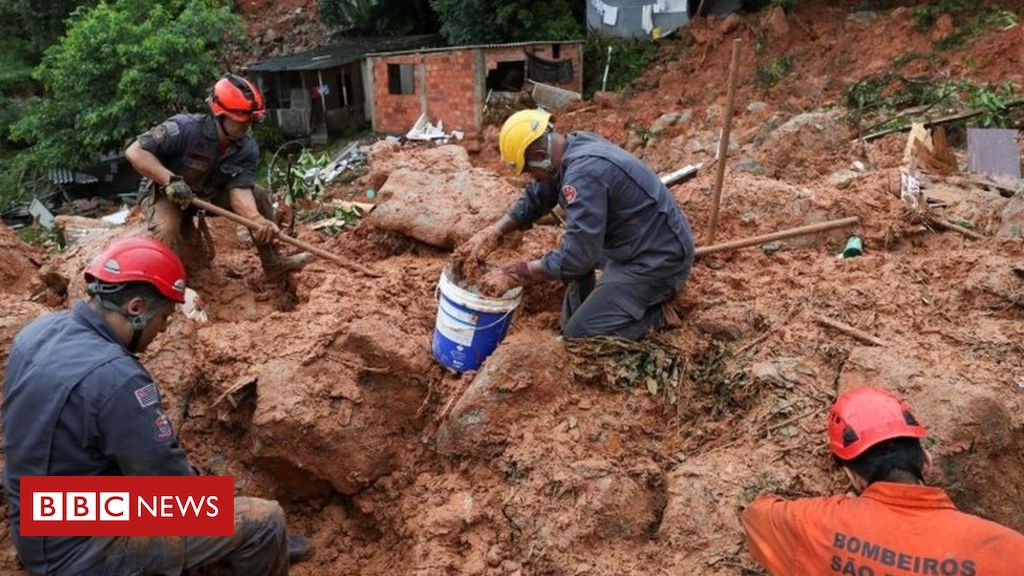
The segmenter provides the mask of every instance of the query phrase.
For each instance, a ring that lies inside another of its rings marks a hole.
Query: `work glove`
[[[256,224],[258,224],[258,228],[251,229],[251,233],[255,244],[260,245],[265,245],[271,243],[279,233],[279,227],[273,222],[261,216],[253,219]]]
[[[165,193],[170,201],[183,209],[188,208],[191,202],[193,196],[192,191],[189,186],[180,176],[172,175],[168,184],[164,189]]]
[[[507,273],[504,269],[497,268],[492,270],[479,279],[479,285],[481,292],[488,296],[498,297],[502,295],[519,284],[515,277]]]
[[[525,260],[506,266],[502,269],[502,272],[512,278],[516,285],[522,285],[530,278],[529,265]]]
[[[488,226],[475,234],[469,239],[458,247],[455,252],[455,258],[461,261],[474,260],[479,261],[483,261],[496,249],[501,236],[501,231],[497,228],[492,226]]]

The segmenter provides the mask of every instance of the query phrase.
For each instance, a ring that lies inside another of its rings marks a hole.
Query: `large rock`
[[[397,232],[435,246],[449,248],[465,240],[477,231],[499,219],[517,197],[519,191],[487,169],[470,169],[454,173],[402,168],[392,173],[380,191],[380,200],[376,208],[367,219],[368,224],[378,228]]]
[[[530,331],[513,335],[500,345],[458,400],[438,430],[437,448],[445,454],[484,456],[500,452],[518,428],[521,420],[564,393],[569,381],[569,358],[562,344],[549,332],[534,332]]]
[[[266,468],[281,474],[307,476],[310,482],[324,480],[341,493],[354,494],[394,468],[396,455],[424,397],[426,387],[417,376],[426,372],[430,365],[429,351],[421,338],[413,338],[402,330],[401,318],[370,317],[352,322],[341,342],[306,362],[298,362],[293,359],[273,359],[254,368],[251,373],[257,384],[257,402],[252,422],[256,429],[255,455]]]
[[[383,186],[393,172],[402,168],[438,174],[443,173],[457,173],[472,168],[466,149],[456,145],[431,146],[423,145],[403,145],[396,142],[382,141],[374,144],[368,152],[369,162],[369,171],[366,177],[366,183],[371,187],[379,189]]]

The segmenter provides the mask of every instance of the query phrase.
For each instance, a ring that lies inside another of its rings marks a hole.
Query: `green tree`
[[[327,25],[346,35],[363,36],[397,36],[413,34],[436,34],[439,25],[436,14],[431,7],[428,0],[319,0],[318,9],[318,18]]]
[[[511,2],[500,0],[430,0],[431,5],[439,16],[442,23],[440,32],[452,45],[538,40],[564,40],[582,38],[584,34],[584,27],[570,0],[522,0]]]
[[[38,87],[32,77],[32,71],[42,58],[43,51],[63,34],[65,20],[75,9],[92,4],[94,0],[52,0],[42,3],[29,0],[8,0],[0,4],[0,159],[16,147],[9,139],[9,128],[23,112],[24,99],[37,91]]]
[[[68,166],[87,161],[98,153],[123,147],[128,139],[172,113],[200,107],[208,87],[221,70],[218,59],[230,42],[241,38],[240,20],[227,0],[165,0],[157,2],[139,2],[135,0],[114,0],[77,13],[69,20],[66,34],[60,43],[49,47],[34,76],[45,88],[45,95],[30,102],[27,114],[12,126],[13,136],[30,144],[27,152],[38,167]]]

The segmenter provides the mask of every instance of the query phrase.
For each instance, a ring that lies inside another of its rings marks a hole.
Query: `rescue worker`
[[[177,575],[192,567],[216,561],[225,562],[238,575],[283,575],[288,573],[290,544],[296,556],[309,548],[303,537],[286,537],[284,513],[275,501],[236,496],[234,535],[229,537],[24,537],[20,535],[20,489],[22,476],[185,476],[194,473],[162,407],[158,386],[136,357],[165,329],[176,304],[185,302],[185,268],[173,252],[153,238],[135,237],[115,241],[87,266],[84,274],[90,300],[77,302],[71,310],[43,315],[21,330],[12,343],[6,372],[2,410],[5,495],[13,542],[26,569],[40,575],[113,575],[144,574]]]
[[[562,310],[562,334],[568,337],[611,335],[637,340],[651,329],[664,328],[666,321],[662,308],[684,286],[695,256],[690,225],[657,175],[640,160],[594,133],[575,132],[564,135],[554,129],[550,114],[542,110],[522,110],[511,115],[502,126],[499,136],[500,157],[517,174],[527,172],[532,179],[514,206],[496,222],[477,233],[457,249],[456,260],[483,260],[495,249],[501,237],[508,232],[529,227],[558,204],[566,213],[565,231],[559,247],[536,260],[511,264],[488,274],[481,283],[499,292],[535,280],[556,278],[568,283]],[[594,270],[600,266],[604,269],[598,281]]]
[[[750,554],[773,575],[830,574],[909,576],[913,575],[972,576],[1014,576],[1024,573],[1024,535],[984,519],[960,512],[942,489],[924,484],[933,460],[920,443],[928,434],[904,402],[887,390],[868,387],[851,390],[840,397],[829,412],[828,433],[832,454],[849,478],[856,495],[785,500],[773,495],[760,496],[741,515]]]
[[[203,244],[192,222],[198,210],[190,204],[193,194],[260,224],[259,230],[250,231],[267,277],[276,277],[301,268],[309,260],[306,252],[284,258],[272,244],[279,231],[270,197],[265,189],[254,183],[259,156],[258,146],[249,133],[251,126],[265,117],[264,98],[259,88],[241,76],[228,74],[215,83],[208,98],[209,114],[177,114],[140,135],[126,150],[126,158],[142,176],[140,204],[151,235],[170,247],[186,262],[192,261],[185,254]],[[208,260],[213,256],[202,249],[199,255]]]

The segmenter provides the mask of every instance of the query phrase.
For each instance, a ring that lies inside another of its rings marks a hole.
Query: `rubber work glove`
[[[456,259],[465,261],[470,260],[483,261],[496,249],[501,236],[500,230],[492,226],[488,226],[478,232],[458,247],[455,253]]]
[[[260,227],[250,230],[255,244],[260,245],[265,245],[271,243],[279,233],[279,227],[273,222],[260,216],[252,220]]]
[[[183,209],[188,208],[191,203],[193,195],[190,187],[180,176],[172,175],[167,186],[164,187],[165,193],[170,201]]]

